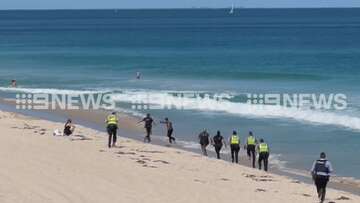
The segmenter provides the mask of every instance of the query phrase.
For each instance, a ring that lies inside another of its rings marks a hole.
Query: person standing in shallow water
[[[325,200],[326,190],[327,184],[329,180],[330,176],[333,171],[333,169],[331,163],[326,159],[326,155],[323,151],[320,155],[320,159],[316,160],[313,164],[311,170],[312,177],[317,189],[318,197],[321,203]]]
[[[220,151],[221,151],[223,144],[226,148],[226,143],[221,135],[220,131],[217,131],[217,134],[213,137],[211,141],[213,146],[214,146],[217,157],[217,159],[220,159]]]
[[[138,122],[139,123],[143,122],[145,123],[144,127],[146,130],[146,136],[144,138],[144,142],[146,142],[150,143],[151,141],[151,137],[150,137],[152,133],[152,125],[156,123],[154,122],[153,118],[150,116],[149,112],[143,119]]]
[[[239,154],[238,156],[240,149],[240,137],[238,136],[236,131],[234,130],[232,135],[229,140],[230,144],[231,153],[232,163],[238,163],[238,158]]]
[[[160,121],[160,123],[165,124],[167,129],[167,136],[169,139],[169,143],[172,144],[173,142],[174,140],[174,143],[176,139],[174,139],[176,138],[172,136],[173,132],[173,126],[171,121],[167,118],[165,118],[164,121]]]
[[[201,150],[204,156],[207,156],[207,149],[206,149],[210,142],[209,141],[209,134],[205,128],[199,135],[198,137],[201,148]]]
[[[13,79],[12,81],[11,79],[11,83],[10,86],[14,88],[18,87],[17,86],[17,81]]]

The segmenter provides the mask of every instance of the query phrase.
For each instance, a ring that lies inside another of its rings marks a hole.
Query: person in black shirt
[[[75,129],[75,124],[74,126],[71,119],[68,119],[64,126],[64,128],[63,132],[64,136],[68,136],[72,135]]]
[[[150,116],[149,112],[142,120],[137,123],[139,123],[144,122],[145,123],[144,127],[146,130],[146,135],[144,139],[144,142],[148,142],[149,144],[151,142],[151,138],[150,136],[152,133],[152,125],[156,123],[154,122],[153,118]]]
[[[209,134],[205,128],[199,135],[198,137],[200,145],[201,145],[201,149],[204,156],[207,156],[207,152],[206,148],[209,144]]]
[[[169,143],[172,144],[173,142],[174,140],[174,143],[176,139],[174,139],[176,138],[172,136],[173,130],[173,126],[171,121],[167,118],[165,118],[164,121],[160,121],[160,123],[165,124],[167,129],[167,135],[169,139]]]
[[[217,131],[217,134],[213,137],[211,141],[212,141],[212,145],[214,146],[216,154],[217,154],[217,159],[220,159],[220,152],[223,145],[225,145],[226,148],[226,142],[224,140],[223,135],[222,137],[220,131]]]

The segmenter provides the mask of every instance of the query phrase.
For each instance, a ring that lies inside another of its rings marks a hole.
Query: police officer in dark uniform
[[[329,180],[330,175],[333,171],[333,169],[331,163],[326,158],[326,154],[323,152],[321,152],[320,157],[320,159],[316,160],[313,164],[311,171],[312,176],[317,189],[318,196],[321,203],[325,200],[326,191],[326,187]]]

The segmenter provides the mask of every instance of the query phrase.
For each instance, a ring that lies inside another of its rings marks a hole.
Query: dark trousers
[[[252,167],[255,168],[256,157],[255,152],[255,145],[247,145],[247,154],[249,158],[252,158]]]
[[[217,157],[217,159],[220,159],[220,153],[222,146],[223,145],[214,145],[215,150]]]
[[[326,187],[329,180],[329,177],[327,176],[315,176],[314,180],[317,190],[318,196],[322,202],[325,200],[326,191]]]
[[[151,137],[150,136],[152,133],[152,127],[145,127],[146,131],[146,135],[144,139],[144,142],[146,142],[150,143],[151,141]]]
[[[206,148],[208,144],[201,144],[201,149],[204,156],[207,156],[207,152]]]
[[[108,143],[108,147],[111,148],[111,146],[116,144],[117,138],[117,126],[115,125],[109,125],[108,124],[107,131],[109,135]]]
[[[173,131],[173,129],[169,129],[168,128],[167,135],[169,139],[169,143],[172,143],[174,141],[175,143],[175,139],[172,135]]]
[[[240,146],[236,144],[232,144],[230,145],[231,153],[232,163],[238,163],[238,155],[240,150]]]
[[[259,156],[258,163],[260,171],[262,167],[262,162],[264,162],[264,170],[267,171],[268,171],[268,163],[269,153],[267,152],[261,152],[260,154],[259,152]]]

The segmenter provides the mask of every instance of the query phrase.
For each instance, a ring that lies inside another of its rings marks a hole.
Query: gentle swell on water
[[[64,94],[71,95],[88,94],[105,93],[108,91],[86,90],[73,90],[59,89],[41,88],[24,88],[20,87],[18,88],[4,87],[0,87],[0,91],[7,92],[18,92],[22,93],[41,94]]]
[[[156,107],[168,107],[170,106],[179,109],[184,109],[201,111],[222,112],[246,117],[265,118],[271,118],[290,119],[301,122],[322,125],[332,125],[347,128],[353,130],[360,131],[360,118],[338,113],[312,110],[308,110],[270,105],[256,105],[244,103],[234,102],[227,100],[217,100],[209,98],[201,99],[186,97],[177,97],[172,94],[174,92],[151,90],[121,90],[113,91],[113,99],[118,102],[132,103],[135,101],[136,103],[156,105]],[[0,87],[0,91],[11,92],[39,93],[54,94],[80,94],[103,93],[107,93],[111,90],[75,90],[53,89],[21,88],[14,88]],[[223,96],[229,98],[232,96],[224,94]],[[118,109],[123,111],[125,109]]]
[[[150,102],[150,104],[157,105],[160,107],[166,107],[171,106],[175,108],[204,111],[225,112],[231,114],[250,117],[271,118],[286,118],[308,123],[324,125],[333,125],[347,128],[359,131],[360,129],[360,118],[352,116],[339,114],[339,113],[328,112],[312,110],[307,110],[271,105],[256,105],[245,103],[240,103],[223,100],[218,101],[218,100],[208,98],[199,100],[195,98],[179,98],[163,91],[123,91],[122,93],[118,93],[113,96],[113,100],[124,102],[131,102],[135,101],[141,103],[145,103]]]

